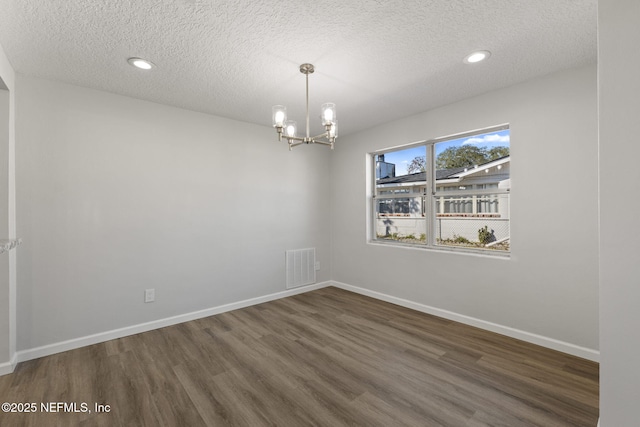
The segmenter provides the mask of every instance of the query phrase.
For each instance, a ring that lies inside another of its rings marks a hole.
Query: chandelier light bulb
[[[331,123],[335,121],[336,116],[335,111],[335,104],[331,103],[326,103],[321,106],[321,110],[322,124],[326,126],[331,125]]]
[[[329,131],[329,138],[337,138],[338,134],[338,125],[337,120],[332,122],[331,128]]]
[[[290,120],[285,122],[285,132],[287,137],[295,137],[296,135],[297,123],[294,121]]]
[[[273,107],[273,126],[275,127],[279,127],[279,128],[283,127],[286,120],[286,107],[285,107],[281,105],[277,105]]]

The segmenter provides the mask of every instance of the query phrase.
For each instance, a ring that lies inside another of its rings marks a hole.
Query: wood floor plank
[[[0,402],[83,402],[110,405],[109,413],[73,412],[0,413],[0,426],[285,426],[445,426],[449,427],[594,426],[598,419],[599,364],[521,341],[339,289],[329,287],[274,301],[21,363],[12,374],[0,377]]]
[[[248,420],[242,417],[246,414],[239,411],[234,411],[235,407],[235,399],[228,400],[227,395],[225,390],[219,389],[219,380],[215,381],[217,377],[206,377],[198,374],[202,368],[197,362],[189,361],[174,367],[173,369],[182,386],[192,401],[199,415],[205,422],[206,426],[220,426],[247,425]],[[227,375],[226,372],[218,375]]]

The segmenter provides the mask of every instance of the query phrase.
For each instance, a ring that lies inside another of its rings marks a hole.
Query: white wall
[[[598,340],[597,129],[596,65],[566,71],[473,98],[377,127],[342,139],[332,160],[333,192],[333,279],[346,284],[487,322],[542,336],[546,344],[559,344],[558,348],[597,359]],[[367,243],[366,216],[367,202],[366,155],[371,151],[490,126],[509,123],[511,132],[511,253],[509,260],[478,256],[392,247]]]
[[[15,233],[15,129],[14,125],[15,117],[15,100],[14,91],[15,73],[0,45],[0,78],[8,90],[0,90],[0,233],[0,239],[15,238]],[[16,314],[15,310],[16,288],[16,251],[12,250],[8,253],[0,254],[0,375],[11,372],[13,368],[16,338]]]
[[[318,259],[324,267],[318,274],[318,282],[330,279],[330,234],[328,173],[331,151],[319,146],[305,146],[289,152],[284,142],[278,143],[274,129],[229,120],[88,89],[17,75],[17,132],[19,143],[17,154],[18,233],[23,239],[19,256],[18,331],[19,352],[76,338],[278,292],[285,290],[284,251],[316,246]],[[156,289],[156,303],[143,304],[144,288]]]
[[[8,216],[8,159],[9,137],[9,102],[10,98],[9,91],[0,89],[0,239],[7,239],[9,235],[8,227],[9,223]],[[10,346],[9,291],[9,255],[5,253],[0,255],[0,292],[2,296],[0,299],[0,363],[7,362],[11,359],[10,350]]]
[[[637,42],[640,38],[640,1],[625,1],[600,0],[598,12],[599,40],[599,98],[600,210],[600,314],[601,374],[600,387],[601,427],[636,426],[640,417],[638,406],[640,398],[640,341],[638,331],[640,327],[640,253],[638,245],[640,238],[640,225],[637,220],[640,209],[638,194],[640,179],[640,147],[638,143],[638,118],[640,114],[640,82],[638,78],[639,58],[632,53],[637,52]]]

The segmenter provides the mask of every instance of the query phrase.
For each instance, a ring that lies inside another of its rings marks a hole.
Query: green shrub
[[[489,231],[487,226],[485,225],[484,227],[478,230],[478,239],[481,244],[487,244],[494,240],[493,230]]]
[[[453,238],[453,242],[455,243],[464,244],[469,244],[470,242],[468,239],[462,236],[456,235],[454,234]]]

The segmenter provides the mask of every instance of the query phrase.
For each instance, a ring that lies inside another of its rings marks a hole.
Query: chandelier
[[[287,140],[290,152],[294,146],[295,147],[302,144],[320,144],[328,146],[332,149],[334,148],[334,143],[337,137],[337,130],[336,109],[334,103],[326,103],[321,105],[321,122],[326,131],[319,135],[310,137],[309,124],[309,74],[314,73],[314,65],[306,63],[300,66],[300,72],[306,75],[306,137],[299,137],[296,135],[297,129],[297,125],[295,121],[291,120],[287,120],[287,114],[286,107],[281,105],[272,106],[273,124],[278,134],[278,140],[282,141],[283,135]]]

